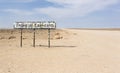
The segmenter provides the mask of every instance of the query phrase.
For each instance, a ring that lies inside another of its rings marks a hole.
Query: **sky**
[[[54,21],[57,23],[57,27],[60,28],[120,28],[120,0],[0,0],[0,28],[13,28],[13,23],[17,21]]]

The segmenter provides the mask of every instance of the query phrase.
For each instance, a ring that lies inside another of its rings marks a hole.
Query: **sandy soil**
[[[0,30],[0,73],[120,73],[120,31],[98,30],[93,30],[65,29],[53,30],[51,32],[51,48],[48,48],[47,45],[47,30],[37,30],[36,33],[36,48],[32,47],[32,43],[33,33],[31,30],[24,30],[23,37],[23,47],[21,48],[19,44],[20,44],[20,34],[19,30]]]

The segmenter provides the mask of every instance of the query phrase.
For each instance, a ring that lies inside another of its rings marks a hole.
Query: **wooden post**
[[[20,42],[20,47],[22,47],[22,31],[23,29],[21,27],[21,34],[20,39],[21,37]]]
[[[33,47],[35,47],[35,28],[32,30],[34,30],[33,37]]]
[[[50,28],[48,28],[48,48],[50,48]]]

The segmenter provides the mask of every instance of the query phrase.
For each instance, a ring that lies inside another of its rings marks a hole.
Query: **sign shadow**
[[[78,46],[74,46],[64,45],[50,45],[50,47],[66,47],[71,48],[76,47]],[[36,47],[48,47],[48,45],[36,45]]]

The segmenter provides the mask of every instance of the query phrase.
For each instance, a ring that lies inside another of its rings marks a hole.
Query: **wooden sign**
[[[20,41],[20,45],[22,48],[22,44],[23,40],[22,42],[23,37],[22,39],[23,35],[23,31],[22,33],[23,29],[33,29],[34,33],[33,34],[33,47],[35,47],[35,30],[38,29],[48,29],[48,46],[50,49],[50,29],[55,29],[56,27],[56,23],[54,21],[50,21],[46,22],[43,21],[39,22],[41,21],[37,22],[33,22],[27,21],[29,22],[15,22],[14,27],[16,29],[20,29],[21,30]]]
[[[20,28],[27,29],[38,29],[42,28],[46,29],[51,28],[52,29],[56,28],[56,23],[54,21],[50,21],[44,22],[46,21],[33,22],[28,21],[26,22],[15,22],[14,27],[15,28],[22,29]]]

